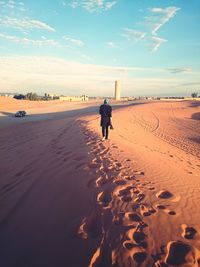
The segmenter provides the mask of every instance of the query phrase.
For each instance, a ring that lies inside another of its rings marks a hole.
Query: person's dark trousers
[[[108,127],[110,126],[102,126],[102,136],[106,138],[107,140],[108,138]]]

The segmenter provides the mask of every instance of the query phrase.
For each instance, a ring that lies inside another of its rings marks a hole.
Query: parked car
[[[15,117],[24,117],[26,115],[26,111],[18,111],[15,113]]]

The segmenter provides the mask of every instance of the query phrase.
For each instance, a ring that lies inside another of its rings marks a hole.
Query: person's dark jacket
[[[99,113],[101,116],[101,126],[103,127],[110,126],[111,124],[111,119],[110,119],[112,116],[112,108],[111,106],[107,104],[104,104],[100,106]]]

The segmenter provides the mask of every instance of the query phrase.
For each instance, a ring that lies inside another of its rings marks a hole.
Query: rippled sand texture
[[[102,164],[98,168],[101,172],[94,186],[98,188],[97,201],[99,208],[98,214],[101,214],[101,240],[91,260],[90,266],[106,266],[107,262],[112,266],[198,266],[200,259],[200,222],[199,192],[200,186],[200,145],[199,141],[200,128],[199,113],[200,107],[199,102],[159,102],[136,105],[132,105],[124,109],[118,109],[114,112],[113,119],[114,131],[110,134],[111,141],[103,143],[105,154],[100,156],[98,146],[93,156]],[[89,123],[90,129],[97,129],[98,122],[94,120]],[[104,182],[99,184],[99,180]]]
[[[64,104],[52,106],[48,106],[44,116],[41,108],[34,107],[34,114],[19,122],[7,115],[4,107],[4,118],[0,122],[1,126],[0,143],[1,155],[0,172],[0,257],[2,266],[31,267],[45,266],[102,267],[116,266],[123,267],[137,266],[148,267],[181,266],[186,267],[199,266],[200,258],[200,153],[200,102],[185,101],[177,102],[158,102],[113,103],[113,122],[114,130],[110,132],[110,140],[101,141],[98,111],[100,103],[72,104],[65,109]]]

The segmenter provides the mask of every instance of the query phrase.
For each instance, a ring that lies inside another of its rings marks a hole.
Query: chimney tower
[[[115,100],[120,100],[120,82],[121,81],[117,80],[115,82]]]

